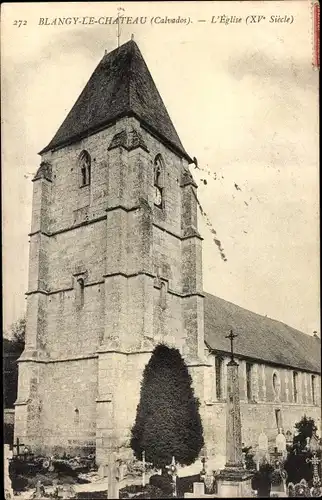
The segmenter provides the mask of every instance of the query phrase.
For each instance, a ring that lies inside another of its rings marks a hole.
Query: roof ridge
[[[137,46],[134,41],[135,40],[130,40],[131,43],[131,41],[133,42],[131,45],[131,55],[129,69],[128,76],[129,74],[128,83],[129,87],[128,92],[128,101],[129,109],[131,109],[132,101],[132,84],[133,78],[132,80],[133,66],[133,61],[135,53],[135,46]]]

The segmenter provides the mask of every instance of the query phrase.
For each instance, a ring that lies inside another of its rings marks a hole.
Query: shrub
[[[190,492],[190,494],[193,490],[193,483],[195,482],[199,482],[200,480],[200,475],[199,474],[195,475],[182,477],[178,477],[177,480],[177,493],[179,497],[184,497],[184,493]]]
[[[311,438],[313,434],[317,429],[314,419],[306,417],[306,415],[304,415],[300,421],[295,424],[295,428],[297,429],[297,434],[295,437],[294,435],[293,444],[294,445],[298,444],[298,447],[302,450],[304,450],[306,445],[306,440],[307,438]]]
[[[256,468],[256,464],[254,460],[254,453],[252,452],[252,448],[251,446],[249,447],[244,447],[242,450],[244,454],[245,452],[245,465],[247,470],[255,470]]]
[[[153,499],[170,498],[173,494],[169,495],[165,493],[159,488],[155,486],[149,485],[147,485],[143,490],[142,492],[133,496],[132,497],[132,498],[139,499]]]
[[[137,484],[131,484],[133,485],[129,485],[121,489],[120,490],[120,494],[122,491],[122,495],[123,493],[134,494],[142,491],[142,486]]]
[[[173,492],[173,484],[172,479],[170,475],[160,475],[156,474],[156,475],[151,476],[149,481],[150,485],[159,488],[163,493],[171,495]]]
[[[14,441],[14,425],[11,423],[4,422],[4,444],[7,444],[12,445]]]
[[[312,481],[313,473],[312,464],[306,461],[310,454],[306,447],[307,442],[307,438],[311,438],[317,429],[314,419],[309,418],[304,415],[300,421],[295,424],[295,428],[297,429],[297,434],[293,439],[293,444],[289,450],[287,458],[285,462],[284,467],[288,475],[288,483],[298,483],[303,479],[310,482]]]
[[[262,463],[260,466],[259,471],[256,472],[252,478],[251,485],[252,489],[258,491],[258,496],[263,497],[269,496],[271,488],[272,480],[272,475],[274,468],[268,463]]]
[[[192,386],[192,380],[187,367],[179,351],[173,348],[169,348],[164,345],[160,345],[155,348],[149,361],[144,370],[139,404],[137,408],[136,420],[132,429],[131,446],[137,459],[141,460],[144,450],[147,462],[151,462],[155,467],[162,468],[171,463],[172,455],[180,465],[189,465],[195,461],[204,443],[203,432],[199,410],[199,400],[195,398]]]

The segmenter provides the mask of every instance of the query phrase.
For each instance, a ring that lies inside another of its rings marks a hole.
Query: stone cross
[[[20,453],[20,447],[25,446],[24,444],[20,443],[19,438],[16,439],[16,444],[13,444],[13,448],[16,448],[16,453],[18,457]]]
[[[206,474],[206,457],[202,457],[201,461],[202,465],[202,470],[200,472],[200,479],[204,481]]]
[[[172,461],[170,465],[166,466],[166,469],[168,469],[168,473],[172,476],[173,486],[173,497],[176,497],[177,495],[176,486],[177,470],[177,466],[175,461],[175,457],[173,455],[172,460]]]
[[[234,360],[233,341],[236,336],[231,330],[230,334],[224,338],[230,338],[231,346],[231,359],[227,365],[227,392],[226,427],[226,467],[236,467],[243,468],[242,455],[241,421],[239,388],[238,363]]]
[[[318,471],[318,466],[321,461],[317,456],[316,452],[314,450],[312,458],[307,458],[306,461],[308,463],[312,463],[313,467],[313,486],[316,487],[321,486],[321,482]]]
[[[281,462],[282,462],[283,456],[282,452],[278,451],[278,449],[276,446],[274,449],[274,452],[270,453],[270,461],[273,462],[274,466],[280,466]]]
[[[233,334],[233,331],[231,330],[229,335],[225,336],[227,337],[224,337],[230,339],[231,347],[231,360],[233,363],[234,359],[233,344],[234,337],[235,339],[237,336],[237,334]]]
[[[118,44],[118,48],[120,45],[120,33],[121,35],[120,30],[120,11],[123,11],[124,13],[124,9],[120,7],[116,10],[118,10],[117,20],[118,18],[117,27],[117,34]]]

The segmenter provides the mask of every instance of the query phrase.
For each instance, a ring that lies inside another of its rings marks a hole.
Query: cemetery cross
[[[231,362],[234,362],[234,358],[233,345],[233,341],[235,337],[236,339],[237,335],[236,333],[235,335],[231,329],[229,336],[228,334],[225,338],[231,339],[230,340],[231,346]]]

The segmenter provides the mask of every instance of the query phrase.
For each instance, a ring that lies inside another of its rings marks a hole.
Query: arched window
[[[247,398],[248,402],[251,402],[253,400],[252,385],[252,375],[253,367],[251,363],[246,363],[246,384]]]
[[[159,154],[155,157],[154,164],[154,204],[160,208],[163,208],[164,194],[164,164],[162,158],[160,154]]]
[[[216,356],[215,361],[215,366],[216,386],[216,398],[219,402],[223,397],[223,360],[220,356]]]
[[[82,277],[78,277],[77,279],[76,286],[77,284],[76,297],[76,303],[78,308],[82,308],[84,305],[84,285],[85,287],[84,278]]]
[[[274,393],[276,399],[279,399],[280,393],[280,379],[277,372],[274,372],[273,374],[272,381]]]
[[[80,154],[78,159],[79,169],[80,181],[80,185],[81,187],[89,185],[91,181],[91,157],[89,153],[85,150],[83,150]]]
[[[298,401],[298,374],[297,372],[293,372],[293,398],[295,403],[299,402]]]
[[[79,424],[79,411],[77,407],[74,412],[74,425],[78,426]]]
[[[313,375],[311,377],[311,388],[312,400],[312,404],[315,405],[316,403],[316,377],[317,376]]]

